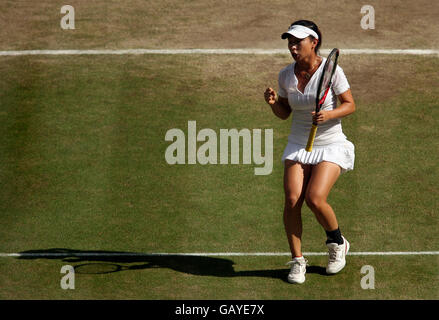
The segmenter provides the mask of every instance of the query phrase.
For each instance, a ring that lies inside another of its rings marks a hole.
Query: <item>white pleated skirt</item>
[[[344,140],[321,146],[313,146],[312,152],[307,152],[305,149],[306,146],[288,142],[282,157],[282,161],[283,163],[286,159],[299,162],[298,163],[315,165],[321,162],[326,161],[335,163],[341,167],[341,173],[344,173],[348,171],[353,170],[355,157],[355,147],[349,140]]]

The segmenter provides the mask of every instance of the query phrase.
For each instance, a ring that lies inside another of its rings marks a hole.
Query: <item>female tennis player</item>
[[[317,87],[326,58],[319,56],[318,51],[322,42],[322,35],[316,24],[307,20],[298,20],[280,37],[288,40],[288,48],[295,62],[282,69],[279,74],[278,83],[278,94],[271,88],[267,88],[264,94],[265,100],[271,107],[274,114],[285,121],[292,112],[292,126],[282,158],[284,165],[284,191],[285,195],[284,216],[284,225],[292,256],[291,269],[287,279],[291,283],[304,283],[307,260],[303,257],[301,249],[302,226],[301,207],[305,201],[325,231],[327,238],[326,242],[329,252],[329,259],[326,272],[333,275],[343,269],[346,263],[346,255],[349,249],[349,243],[341,233],[335,213],[327,201],[327,197],[340,174],[353,169],[354,163],[354,145],[347,139],[342,130],[341,119],[355,112],[355,105],[347,79],[341,67],[337,66],[332,81],[332,86],[321,109],[318,114],[314,113]],[[308,153],[305,149],[313,120],[319,124],[312,151]],[[337,100],[341,101],[337,107]]]

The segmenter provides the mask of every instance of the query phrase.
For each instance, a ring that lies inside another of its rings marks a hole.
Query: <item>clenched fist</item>
[[[276,97],[277,95],[275,91],[271,88],[267,88],[264,94],[265,100],[269,105],[274,105],[276,102]]]

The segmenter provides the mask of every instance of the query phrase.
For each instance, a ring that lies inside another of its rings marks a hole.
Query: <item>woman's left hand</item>
[[[322,110],[317,113],[317,114],[314,112],[312,112],[313,122],[315,122],[318,124],[324,123],[325,122],[331,119],[329,112],[329,111]]]

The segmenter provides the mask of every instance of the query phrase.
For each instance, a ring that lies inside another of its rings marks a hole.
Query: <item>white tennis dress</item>
[[[341,119],[331,119],[320,125],[318,127],[312,151],[308,153],[305,149],[308,139],[312,123],[312,116],[311,112],[315,110],[316,92],[319,80],[326,58],[323,58],[322,62],[305,87],[303,93],[299,91],[297,87],[298,81],[294,71],[295,62],[287,66],[280,71],[278,81],[279,87],[278,94],[280,97],[287,98],[292,110],[292,122],[291,131],[288,137],[288,143],[284,151],[282,158],[283,162],[288,159],[305,164],[317,164],[323,161],[328,161],[338,164],[341,168],[342,173],[354,169],[355,152],[354,145],[347,139],[342,130]],[[337,66],[333,77],[332,86],[321,109],[322,110],[334,110],[337,106],[337,96],[347,91],[350,87],[346,77],[341,67]]]

